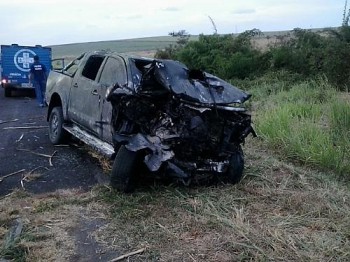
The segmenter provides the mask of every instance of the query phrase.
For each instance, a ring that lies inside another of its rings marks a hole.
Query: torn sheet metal
[[[250,95],[245,93],[241,90],[219,78],[208,73],[198,70],[190,70],[184,65],[179,62],[171,60],[164,60],[160,61],[154,60],[150,69],[147,73],[152,74],[158,83],[169,90],[182,99],[205,104],[215,104],[219,105],[223,104],[242,103],[249,99]],[[143,77],[147,79],[147,74]]]
[[[169,146],[163,145],[158,137],[145,136],[139,133],[138,134],[129,136],[116,134],[114,137],[115,141],[120,142],[118,143],[126,144],[126,148],[131,151],[135,152],[146,149],[144,161],[150,171],[158,171],[162,163],[172,158],[174,155],[173,151],[171,151]]]
[[[118,111],[114,120],[115,126],[114,144],[119,145],[124,144],[129,151],[142,152],[146,166],[151,171],[165,170],[182,179],[190,177],[195,172],[211,172],[222,173],[227,172],[230,158],[233,153],[240,149],[240,145],[250,133],[255,134],[251,124],[251,118],[242,104],[251,96],[217,77],[199,70],[190,70],[184,65],[176,61],[168,60],[131,59],[135,90],[130,94],[130,88],[126,86],[118,86],[108,94],[109,100]]]

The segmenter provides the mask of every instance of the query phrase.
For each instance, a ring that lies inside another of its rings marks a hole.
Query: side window
[[[103,56],[99,56],[93,55],[94,56],[90,56],[85,65],[82,72],[82,75],[87,78],[93,80],[95,80],[100,67],[104,59],[104,57]]]
[[[70,76],[74,76],[74,75],[78,69],[79,65],[81,61],[84,56],[84,54],[83,54],[71,62],[64,68],[63,67],[63,72],[69,75]]]
[[[118,83],[122,85],[126,83],[127,81],[127,73],[124,61],[120,58],[109,57],[103,69],[99,82],[104,85],[110,86],[115,84]]]

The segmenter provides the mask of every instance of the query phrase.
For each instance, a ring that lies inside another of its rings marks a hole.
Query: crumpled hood
[[[182,99],[194,102],[206,104],[212,104],[225,105],[235,103],[243,103],[252,96],[246,93],[221,79],[210,74],[199,70],[190,70],[183,64],[177,61],[169,60],[154,60],[152,65],[154,68],[153,74],[157,82],[177,95]]]

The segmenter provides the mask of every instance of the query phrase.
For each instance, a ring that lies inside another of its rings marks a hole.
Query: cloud
[[[344,6],[344,0],[263,0],[237,0],[233,1],[223,0],[218,0],[214,2],[210,0],[156,0],[152,1],[134,0],[125,1],[121,0],[74,0],[30,0],[1,0],[0,5],[1,15],[0,32],[7,32],[5,37],[1,37],[2,44],[10,44],[16,42],[20,44],[40,44],[45,45],[63,43],[133,38],[146,36],[165,35],[169,32],[184,29],[192,34],[207,33],[212,34],[212,25],[208,17],[210,14],[216,25],[219,33],[226,33],[239,32],[254,28],[258,28],[265,31],[291,29],[295,27],[307,28],[314,27],[335,26],[341,23]]]
[[[247,8],[245,9],[237,9],[231,12],[233,14],[240,14],[238,15],[243,14],[249,14],[256,13],[256,10],[255,9]]]
[[[165,7],[167,8],[163,8],[162,11],[171,12],[176,12],[180,11],[180,9],[176,7]]]
[[[136,19],[140,19],[144,17],[140,14],[133,14],[135,15],[131,15],[124,17],[127,19],[131,20]]]

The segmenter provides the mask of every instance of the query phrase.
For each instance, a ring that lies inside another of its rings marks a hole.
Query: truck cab
[[[250,95],[219,78],[200,70],[190,69],[180,62],[171,60],[161,60],[123,55],[114,52],[96,51],[83,54],[74,60],[61,71],[52,70],[48,78],[46,89],[46,100],[48,104],[49,139],[54,144],[60,144],[72,135],[96,149],[114,161],[111,174],[111,186],[125,192],[132,192],[137,174],[146,170],[158,177],[166,176],[188,184],[193,179],[207,179],[209,175],[217,176],[221,175],[226,176],[229,182],[236,183],[243,177],[244,158],[241,145],[250,133],[255,134],[251,124],[251,117],[243,105]]]

